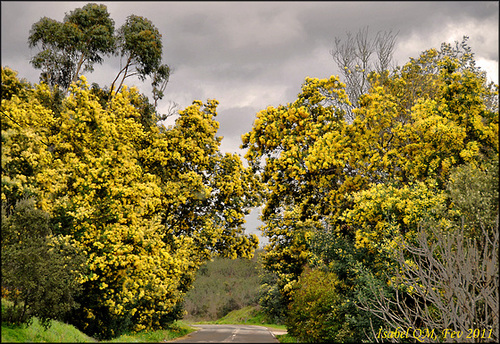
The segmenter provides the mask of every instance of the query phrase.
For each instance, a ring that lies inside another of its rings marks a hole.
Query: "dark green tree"
[[[156,109],[158,100],[162,99],[164,95],[164,91],[168,83],[170,77],[171,71],[170,67],[166,64],[162,64],[154,73],[152,79],[153,92],[154,106]],[[167,114],[163,116],[168,116]],[[161,118],[163,119],[167,117]]]
[[[13,303],[8,305],[5,316],[2,320],[14,324],[29,323],[35,316],[39,318],[43,326],[48,327],[52,319],[62,320],[66,313],[72,309],[79,306],[75,301],[75,297],[82,287],[78,280],[83,268],[84,258],[80,251],[68,237],[52,235],[49,223],[49,214],[36,208],[34,199],[24,199],[17,203],[13,211],[9,214],[4,206],[2,209],[1,241],[2,277],[2,294]]]
[[[162,64],[162,36],[152,22],[146,18],[135,15],[130,15],[120,29],[115,32],[115,24],[107,10],[107,6],[90,3],[83,7],[75,9],[65,16],[62,22],[45,17],[42,18],[32,26],[28,41],[30,48],[39,48],[39,52],[29,61],[35,68],[41,70],[40,80],[45,82],[51,86],[59,86],[65,93],[72,83],[76,82],[83,72],[93,72],[95,63],[102,64],[105,56],[118,55],[125,60],[111,84],[102,88],[97,85],[95,91],[105,104],[112,95],[119,92],[127,78],[136,76],[143,82],[149,77],[151,81],[153,99],[152,114],[148,114],[156,120],[166,118],[155,113],[158,101],[162,99],[171,73],[170,67],[166,64]]]

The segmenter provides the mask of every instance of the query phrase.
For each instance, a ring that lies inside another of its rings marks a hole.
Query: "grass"
[[[86,335],[81,332],[73,326],[56,321],[52,321],[52,325],[46,331],[40,324],[38,319],[34,318],[33,323],[28,326],[24,325],[18,326],[11,326],[2,324],[1,329],[1,343],[10,342],[24,343],[26,342],[55,343],[59,342],[78,343],[95,343],[99,341]],[[130,334],[125,334],[112,340],[100,342],[161,342],[181,337],[195,330],[182,322],[175,322],[169,329],[146,332],[142,332]]]
[[[2,322],[1,329],[1,343],[12,342],[17,343],[36,342],[45,343],[43,342],[54,343],[62,342],[71,343],[95,343],[99,341],[86,335],[73,326],[57,321],[52,321],[50,326],[46,331],[36,317],[30,325],[9,325]],[[111,340],[101,342],[160,342],[181,337],[195,330],[185,323],[181,321],[176,321],[168,329],[153,331],[126,334]],[[2,311],[9,301],[2,299]]]
[[[181,321],[177,321],[171,325],[169,329],[152,331],[135,333],[133,334],[125,334],[111,340],[101,342],[110,343],[117,342],[121,343],[126,342],[159,342],[171,340],[180,337],[187,335],[195,330],[187,324]]]
[[[34,318],[32,323],[28,326],[24,325],[17,326],[13,325],[4,325],[2,322],[1,329],[1,343],[10,342],[71,342],[75,343],[94,342],[98,341],[84,334],[73,326],[56,321],[52,321],[51,326],[46,330],[42,327],[37,318]]]
[[[276,337],[280,343],[299,343],[299,342],[296,338],[291,336],[292,335],[286,334],[282,334],[284,335],[276,335]]]

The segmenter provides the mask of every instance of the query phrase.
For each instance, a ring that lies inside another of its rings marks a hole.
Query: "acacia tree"
[[[440,213],[441,223],[427,219],[421,223],[413,241],[400,242],[394,249],[398,268],[392,277],[392,282],[389,286],[381,284],[369,283],[369,294],[359,295],[361,307],[383,320],[386,326],[392,329],[414,327],[424,327],[436,330],[436,338],[446,330],[462,331],[460,342],[497,341],[499,334],[498,252],[499,244],[498,219],[498,156],[481,168],[469,165],[462,166],[453,171],[447,188],[450,198],[457,207],[452,211],[445,210]]]
[[[101,338],[114,337],[125,331],[161,328],[182,315],[182,298],[191,285],[196,271],[202,263],[213,256],[236,257],[251,257],[258,244],[256,235],[243,235],[242,226],[245,214],[255,205],[256,180],[242,164],[237,155],[219,153],[220,139],[216,135],[218,124],[215,120],[217,101],[209,101],[205,104],[197,100],[181,113],[173,127],[154,126],[149,128],[142,124],[136,104],[141,102],[141,95],[134,89],[124,88],[104,107],[83,78],[72,86],[57,115],[44,105],[43,100],[49,98],[52,91],[47,84],[38,85],[33,89],[26,89],[23,97],[14,95],[2,100],[2,190],[2,200],[15,205],[15,199],[28,192],[36,199],[36,208],[48,212],[54,234],[70,235],[84,251],[87,271],[80,276],[83,293],[76,299],[83,307],[71,312],[67,319],[88,334]]]
[[[298,264],[311,263],[334,271],[349,287],[339,291],[347,302],[354,303],[359,268],[368,262],[376,262],[368,267],[374,271],[392,267],[390,249],[403,234],[415,234],[416,225],[429,209],[443,201],[441,193],[453,167],[466,163],[480,166],[493,155],[498,154],[498,115],[485,105],[492,94],[483,73],[474,68],[472,55],[463,50],[458,52],[444,44],[440,50],[430,49],[389,75],[383,76],[372,74],[370,91],[360,98],[354,121],[345,120],[346,106],[350,106],[342,84],[334,77],[323,80],[307,78],[296,102],[276,108],[270,107],[259,112],[252,131],[243,136],[243,147],[248,149],[246,157],[265,183],[264,229],[270,240],[264,261],[279,263],[266,266],[279,275],[281,292],[293,298],[293,286],[302,269],[295,269],[292,275],[285,273]],[[311,238],[320,237],[325,232],[331,240],[320,247]],[[322,254],[334,247],[335,253]],[[379,246],[379,238],[386,240]],[[312,244],[316,249],[311,255]]]

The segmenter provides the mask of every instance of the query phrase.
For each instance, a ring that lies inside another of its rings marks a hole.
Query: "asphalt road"
[[[192,325],[192,326],[200,329],[185,336],[168,342],[179,343],[279,343],[272,332],[267,327],[248,325]]]

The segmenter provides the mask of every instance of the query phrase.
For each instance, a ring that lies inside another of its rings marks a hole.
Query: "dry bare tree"
[[[498,215],[494,231],[488,231],[482,226],[482,236],[477,238],[468,238],[463,225],[459,226],[454,232],[431,227],[427,232],[422,226],[419,231],[417,244],[402,243],[397,256],[399,267],[393,290],[394,294],[390,297],[380,286],[370,285],[373,298],[360,300],[362,309],[370,312],[387,323],[388,328],[394,330],[399,327],[402,331],[409,329],[434,329],[436,338],[423,332],[419,341],[435,342],[438,337],[447,342],[499,342],[499,284],[498,255],[499,238]],[[378,329],[372,329],[372,338],[378,341],[380,337],[377,333]],[[451,338],[450,331],[459,331],[460,337]],[[390,338],[394,341],[400,341],[400,338]]]
[[[368,92],[369,86],[368,76],[372,72],[382,73],[389,70],[391,67],[397,35],[390,31],[382,32],[378,32],[374,38],[370,38],[368,34],[368,26],[358,31],[354,36],[351,32],[347,32],[345,41],[338,37],[335,38],[334,43],[335,47],[330,52],[346,85],[346,91],[352,104],[353,108],[357,107],[359,97]],[[353,120],[353,116],[352,111],[349,111],[347,120]]]

